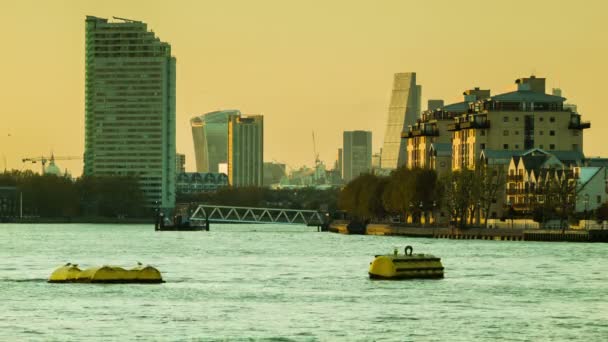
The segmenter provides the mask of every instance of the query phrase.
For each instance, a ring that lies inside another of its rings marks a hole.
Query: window
[[[515,121],[518,122],[519,121],[519,117],[515,117]]]
[[[539,131],[539,135],[542,135],[540,136],[544,135],[544,131],[540,130],[542,131]]]
[[[543,149],[544,147],[543,143],[542,145],[541,143],[539,146],[540,149]]]
[[[597,204],[601,204],[601,196],[599,195],[597,195]]]
[[[544,118],[543,117],[539,117],[539,121],[542,122],[544,121]]]
[[[549,147],[550,150],[554,150],[555,148],[555,144],[550,144]]]
[[[509,121],[507,116],[503,117],[503,122],[508,122]]]
[[[480,133],[481,131],[480,135],[482,136],[485,136],[486,134],[485,130],[481,130]]]
[[[515,149],[519,149],[519,145],[517,144],[515,144]]]
[[[550,131],[550,136],[555,136],[555,131],[553,130]]]
[[[551,123],[555,122],[555,117],[550,117],[550,122],[553,122]]]
[[[509,135],[509,131],[508,130],[504,130],[503,132],[503,136],[508,136]]]
[[[507,144],[503,144],[503,149],[508,150],[509,149],[509,145]]]
[[[578,151],[579,148],[577,147],[580,145],[576,144],[572,144],[572,150],[574,151]]]
[[[485,149],[485,143],[481,143],[480,146],[480,147],[482,150]]]
[[[519,131],[516,130],[514,133],[516,134],[514,135],[519,135]]]

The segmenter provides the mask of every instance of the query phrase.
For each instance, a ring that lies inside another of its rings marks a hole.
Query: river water
[[[271,225],[212,225],[210,232],[154,232],[152,225],[20,225],[2,224],[0,228],[0,341],[27,340],[255,340],[386,341],[559,340],[608,341],[608,244],[481,241],[346,235],[318,232],[306,227]],[[48,284],[45,280],[55,268],[67,262],[77,263],[82,267],[104,264],[133,265],[138,261],[158,267],[167,283],[156,285]],[[374,254],[389,253],[408,244],[417,252],[431,253],[441,257],[445,268],[445,278],[441,280],[375,281],[368,280],[368,266]]]

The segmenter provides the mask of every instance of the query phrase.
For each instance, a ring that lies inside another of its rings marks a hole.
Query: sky
[[[514,79],[531,75],[547,78],[547,88],[560,87],[569,103],[576,103],[584,121],[591,121],[591,129],[585,131],[584,151],[587,156],[608,156],[605,148],[608,138],[602,137],[608,123],[603,104],[608,76],[608,22],[605,18],[608,2],[601,0],[570,1],[522,0],[497,1],[459,0],[296,1],[280,0],[165,1],[147,0],[62,1],[0,0],[1,75],[0,90],[0,168],[41,170],[39,164],[23,163],[21,158],[51,155],[81,157],[84,150],[84,24],[86,15],[110,18],[114,16],[144,21],[162,40],[170,43],[177,63],[177,152],[186,154],[186,170],[196,171],[189,119],[193,116],[220,109],[238,109],[245,114],[261,114],[265,116],[264,160],[286,163],[291,168],[314,164],[313,130],[320,159],[331,167],[342,144],[342,132],[346,130],[372,130],[374,153],[382,146],[394,73],[415,71],[422,88],[423,109],[430,98],[444,99],[448,103],[461,101],[463,91],[478,86],[497,94],[514,89]],[[82,160],[64,160],[56,163],[76,177],[82,173]]]

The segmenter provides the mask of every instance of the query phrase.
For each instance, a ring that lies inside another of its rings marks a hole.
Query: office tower
[[[185,156],[186,155],[177,153],[176,156],[176,172],[177,174],[181,173],[185,173]]]
[[[173,208],[175,203],[175,100],[176,60],[171,55],[171,45],[160,40],[143,22],[114,17],[115,21],[87,15],[85,23],[85,133],[84,176],[132,176],[138,179],[148,207],[161,207],[166,210]]]
[[[395,74],[391,99],[388,112],[388,118],[381,158],[381,167],[384,169],[394,169],[405,164],[407,160],[405,144],[401,138],[402,132],[406,130],[409,125],[413,125],[420,117],[420,112],[421,86],[416,84],[416,73],[412,72],[410,73],[399,73]]]
[[[432,110],[442,109],[444,106],[444,101],[440,99],[431,99],[427,101],[427,110],[431,111]]]
[[[228,121],[231,116],[241,116],[241,112],[237,110],[225,110],[221,111],[217,111],[194,117],[190,121],[194,144],[196,167],[196,172],[204,172],[219,173],[219,164],[227,163],[228,157]]]
[[[263,186],[270,187],[278,185],[281,181],[286,175],[286,164],[282,163],[270,162],[263,162]]]
[[[343,134],[343,178],[345,182],[348,182],[362,174],[371,172],[372,142],[372,133],[369,131],[345,131]]]
[[[263,186],[263,115],[255,115],[253,116],[230,116],[228,123],[228,176],[229,184],[234,187],[249,186]]]

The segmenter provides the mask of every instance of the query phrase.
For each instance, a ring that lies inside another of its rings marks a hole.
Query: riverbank
[[[64,223],[103,224],[154,224],[154,218],[139,218],[117,217],[61,217],[55,218],[33,217],[25,217],[23,218],[3,218],[0,222],[1,223],[30,224],[34,223],[37,224],[59,224]]]
[[[384,235],[446,239],[484,240],[507,241],[557,241],[580,242],[608,242],[608,230],[574,230],[570,229],[566,230],[519,229],[475,228],[462,229],[445,227],[427,227],[400,226],[388,224],[382,224],[374,223],[368,224],[362,229],[357,229],[357,231],[349,230],[349,221],[333,221],[329,228],[330,232],[345,234]]]

